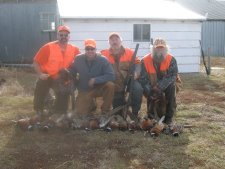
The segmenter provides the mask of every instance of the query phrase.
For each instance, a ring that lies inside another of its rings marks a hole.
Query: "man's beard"
[[[122,47],[117,45],[113,45],[112,44],[111,49],[115,51],[119,51],[121,48]]]
[[[165,55],[163,53],[159,52],[154,52],[153,55],[154,62],[155,61],[159,63],[163,62],[165,58]]]
[[[122,46],[111,46],[110,49],[111,53],[115,55],[120,55],[125,52],[124,51],[124,50]]]
[[[64,44],[68,42],[69,41],[65,38],[63,38],[59,40],[61,42],[59,43],[64,43]]]

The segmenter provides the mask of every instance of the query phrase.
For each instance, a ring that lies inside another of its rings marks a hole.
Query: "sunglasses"
[[[68,34],[59,34],[60,37],[68,37]]]
[[[85,48],[85,51],[94,51],[96,49],[94,48]]]

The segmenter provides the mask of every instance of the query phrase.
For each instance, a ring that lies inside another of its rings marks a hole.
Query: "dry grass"
[[[70,169],[89,168],[107,169],[111,168],[120,169],[149,169],[153,168],[178,169],[185,169],[189,168],[202,169],[223,169],[225,165],[225,70],[216,71],[212,71],[212,75],[208,77],[204,73],[194,74],[184,74],[182,77],[184,83],[182,91],[178,94],[178,107],[176,115],[176,121],[183,124],[188,123],[197,126],[191,129],[186,129],[180,137],[176,138],[162,134],[159,138],[154,139],[148,136],[144,136],[144,132],[136,132],[133,134],[126,132],[115,131],[111,133],[106,133],[102,131],[93,131],[89,132],[81,131],[72,131],[58,130],[54,129],[47,133],[39,132],[41,131],[24,132],[16,128],[10,121],[22,117],[29,116],[33,113],[32,108],[33,91],[36,77],[31,70],[25,70],[2,68],[0,70],[0,77],[6,79],[7,83],[0,88],[0,167],[6,169],[36,169],[40,168],[45,169]],[[225,67],[224,59],[218,58],[211,63]],[[141,112],[145,111],[144,104]]]

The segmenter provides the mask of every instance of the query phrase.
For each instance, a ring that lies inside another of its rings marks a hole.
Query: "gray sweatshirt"
[[[78,90],[84,91],[88,91],[90,89],[88,85],[89,80],[92,78],[96,79],[95,80],[95,84],[94,85],[102,84],[107,82],[110,81],[114,81],[115,79],[115,75],[113,69],[111,65],[105,57],[99,54],[97,54],[95,59],[93,61],[89,62],[88,61],[85,55],[86,54],[81,54],[77,56],[76,57],[73,63],[68,69],[71,74],[72,72],[72,75],[77,76],[79,73],[79,81],[77,85]]]

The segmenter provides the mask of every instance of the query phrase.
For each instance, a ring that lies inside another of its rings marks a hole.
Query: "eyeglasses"
[[[68,34],[59,34],[60,37],[68,37]]]
[[[94,51],[96,49],[94,48],[85,48],[85,51]]]

